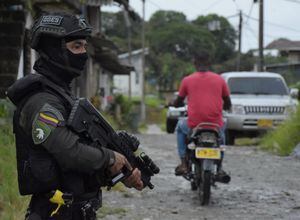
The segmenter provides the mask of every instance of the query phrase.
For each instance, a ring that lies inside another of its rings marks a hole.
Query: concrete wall
[[[142,62],[142,51],[140,50],[136,50],[138,51],[133,51],[131,55],[131,59],[129,61],[129,55],[128,53],[120,55],[119,54],[119,59],[120,63],[125,65],[132,66],[134,67],[135,71],[132,71],[130,75],[131,81],[131,95],[134,96],[141,97],[142,93],[142,73],[143,69]],[[125,75],[114,75],[113,79],[114,85],[114,92],[117,92],[128,95],[129,93],[129,76]],[[145,49],[145,54],[147,54],[149,50]]]

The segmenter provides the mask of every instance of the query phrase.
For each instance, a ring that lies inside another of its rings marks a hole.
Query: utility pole
[[[143,4],[143,11],[142,28],[142,64],[141,81],[141,89],[142,93],[141,102],[141,121],[144,122],[146,118],[145,98],[145,0],[142,0]]]
[[[259,0],[259,58],[258,67],[258,71],[263,71],[264,67],[264,56],[263,52],[264,48],[263,41],[264,43],[264,13],[263,0]]]
[[[131,31],[131,25],[132,27],[128,14],[124,7],[124,16],[125,22],[127,29],[128,46],[128,60],[129,66],[132,66],[132,51],[131,42],[132,38]],[[131,99],[132,88],[131,81],[131,71],[130,71],[128,79],[128,95],[130,101]]]
[[[239,71],[240,71],[241,55],[241,50],[242,34],[242,24],[243,20],[242,16],[242,12],[240,9],[239,16],[239,24],[238,39],[238,47],[237,62],[236,70]]]

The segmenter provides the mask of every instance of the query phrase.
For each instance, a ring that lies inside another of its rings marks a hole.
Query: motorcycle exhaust
[[[231,177],[227,174],[226,173],[224,174],[217,174],[215,177],[215,181],[227,184],[228,183],[231,181]]]

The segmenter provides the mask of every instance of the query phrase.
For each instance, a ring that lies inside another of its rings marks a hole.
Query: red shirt
[[[179,91],[179,96],[183,97],[183,98],[187,96],[188,108],[188,125],[191,129],[196,126],[200,123],[205,122],[215,123],[222,127],[223,125],[222,115],[223,103],[223,97],[229,96],[229,90],[227,85],[223,78],[217,74],[212,72],[206,71],[208,72],[196,72],[188,76],[183,79]]]

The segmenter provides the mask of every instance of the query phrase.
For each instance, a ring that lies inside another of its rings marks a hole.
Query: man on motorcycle
[[[203,52],[194,53],[194,64],[197,72],[191,74],[185,77],[184,78],[181,83],[178,96],[174,103],[175,107],[184,106],[184,100],[187,96],[188,110],[188,118],[183,118],[178,121],[176,129],[177,135],[177,141],[178,153],[182,163],[175,168],[175,175],[182,175],[187,173],[186,148],[186,138],[190,131],[200,123],[207,122],[218,124],[220,128],[223,128],[222,109],[227,110],[231,109],[231,101],[229,95],[229,90],[227,84],[221,76],[208,70],[210,65],[209,53]],[[221,129],[221,138],[222,136],[224,141],[224,129]]]

